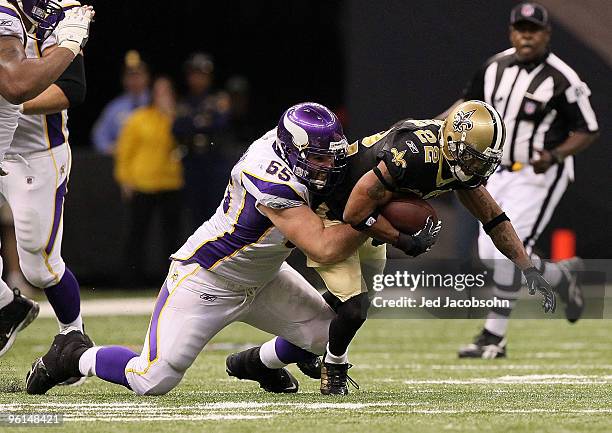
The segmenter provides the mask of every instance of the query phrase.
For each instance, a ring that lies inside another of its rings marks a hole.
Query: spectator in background
[[[218,198],[224,191],[229,163],[218,145],[217,138],[227,127],[230,119],[230,101],[228,95],[224,92],[213,93],[211,89],[213,81],[214,64],[211,57],[202,53],[193,53],[185,64],[185,75],[188,93],[180,102],[176,118],[172,130],[182,149],[184,157],[183,162],[185,174],[185,197],[190,219],[190,230],[197,227],[212,214],[218,205]]]
[[[152,90],[152,101],[150,105],[136,110],[126,121],[118,139],[115,157],[115,177],[120,186],[124,201],[129,205],[130,213],[129,229],[125,247],[125,261],[129,282],[146,282],[145,263],[147,232],[156,213],[160,214],[161,226],[159,232],[162,236],[164,257],[168,257],[178,246],[182,234],[180,193],[183,186],[183,171],[176,142],[171,132],[176,110],[176,98],[172,82],[168,78],[160,77],[155,80]]]
[[[99,153],[109,155],[114,153],[116,142],[122,127],[125,121],[134,110],[145,105],[149,104],[150,98],[149,86],[150,82],[148,67],[142,60],[138,52],[134,50],[126,52],[122,81],[124,93],[114,99],[107,104],[94,126],[92,132],[92,139],[95,148]]]

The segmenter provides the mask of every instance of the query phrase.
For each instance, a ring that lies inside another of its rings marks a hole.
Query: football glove
[[[394,246],[401,250],[408,255],[415,257],[430,250],[436,241],[442,225],[441,221],[434,223],[433,219],[430,215],[426,221],[424,227],[413,235],[409,235],[401,232],[397,241]]]
[[[83,6],[70,9],[66,12],[64,17],[58,25],[56,30],[57,34],[57,42],[58,46],[70,49],[76,57],[87,42],[89,35],[89,26],[95,14],[95,12],[91,6]]]
[[[535,267],[531,267],[523,271],[523,272],[527,282],[527,287],[530,295],[535,295],[536,291],[542,295],[543,299],[542,306],[545,313],[554,313],[556,306],[556,296],[550,284]]]

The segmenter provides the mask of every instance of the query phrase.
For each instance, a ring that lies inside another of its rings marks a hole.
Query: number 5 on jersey
[[[279,179],[286,182],[290,180],[291,179],[291,175],[289,171],[286,167],[284,167],[279,171],[280,167],[281,169],[281,165],[279,162],[272,160],[266,170],[267,173],[272,174],[276,174]]]

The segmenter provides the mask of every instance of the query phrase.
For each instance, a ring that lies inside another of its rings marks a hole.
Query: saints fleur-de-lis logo
[[[396,164],[399,167],[406,168],[407,164],[405,160],[404,161],[404,156],[406,152],[406,150],[403,151],[399,151],[395,148],[391,148],[391,152],[393,155],[392,162]]]
[[[467,112],[461,111],[461,110],[456,113],[453,120],[453,132],[462,132],[470,130],[473,128],[473,123],[471,119],[472,115],[475,113],[476,109],[474,109]]]

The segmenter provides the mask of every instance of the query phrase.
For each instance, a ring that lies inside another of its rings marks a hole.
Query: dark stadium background
[[[487,57],[509,46],[507,36],[508,14],[515,1],[449,0],[410,1],[406,0],[284,1],[230,1],[219,2],[190,0],[170,2],[119,1],[93,1],[98,14],[86,52],[88,95],[86,104],[71,112],[71,141],[75,161],[71,178],[69,199],[66,206],[64,252],[67,260],[85,281],[114,281],[113,272],[120,260],[123,213],[118,191],[112,179],[112,160],[92,154],[88,132],[105,103],[120,92],[120,70],[125,52],[130,49],[138,49],[154,73],[168,74],[180,82],[183,61],[193,51],[209,52],[215,59],[217,84],[221,86],[231,74],[247,76],[251,85],[251,112],[256,131],[263,132],[272,127],[286,106],[304,100],[315,100],[336,109],[345,108],[349,140],[384,128],[403,117],[423,118],[437,115],[458,97],[464,84]],[[570,227],[578,233],[578,253],[589,258],[612,258],[612,237],[607,230],[607,222],[612,214],[612,195],[610,165],[612,154],[607,120],[612,116],[610,77],[610,68],[602,58],[554,20],[553,51],[576,69],[593,91],[592,100],[602,131],[601,138],[590,150],[578,158],[576,183],[572,185],[554,217],[551,227]],[[548,250],[549,236],[547,231],[539,245],[544,252]],[[151,249],[159,248],[153,240]]]

